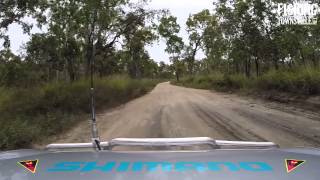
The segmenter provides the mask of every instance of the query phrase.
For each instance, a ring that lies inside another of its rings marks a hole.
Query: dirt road
[[[293,108],[277,109],[284,106],[283,104],[271,104],[258,100],[254,100],[223,93],[219,93],[205,90],[198,90],[174,86],[167,83],[160,83],[153,91],[146,95],[121,106],[98,115],[98,123],[100,134],[102,140],[108,140],[119,137],[149,138],[164,137],[183,137],[206,136],[216,139],[230,140],[273,141],[283,147],[307,146],[320,147],[320,115],[301,111]],[[86,142],[90,141],[90,130],[88,122],[83,122],[74,128],[60,139],[56,142]]]

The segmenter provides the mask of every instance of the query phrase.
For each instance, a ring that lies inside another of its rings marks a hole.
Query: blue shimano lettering
[[[270,171],[272,170],[272,166],[271,168],[268,164],[261,162],[240,162],[239,164],[241,168],[247,171],[259,172],[262,171]]]
[[[169,172],[173,170],[174,164],[169,162],[134,162],[131,170],[134,172],[146,171],[150,172],[155,171],[160,167],[161,170],[165,172]]]
[[[84,172],[97,171],[108,172],[112,171],[114,167],[115,167],[117,163],[115,162],[108,162],[104,164],[102,164],[102,165],[97,162],[87,162],[89,163],[84,164],[86,165],[79,171]]]
[[[225,169],[229,170],[230,171],[240,171],[241,169],[237,164],[230,162],[208,162],[208,169],[211,171],[221,171]]]
[[[117,169],[115,170],[118,172],[127,172],[128,171],[130,166],[130,162],[121,162]]]
[[[268,164],[264,162],[193,162],[144,162],[117,162],[111,161],[113,162],[59,162],[55,164],[52,168],[47,169],[48,172],[95,172],[95,171],[108,173],[109,172],[151,172],[155,171],[170,172],[181,172],[192,171],[201,172],[210,171],[214,172],[225,171],[237,172],[239,171],[260,172],[264,172],[273,171],[272,167]]]
[[[175,164],[175,169],[177,172],[192,171],[196,171],[200,172],[207,171],[208,169],[205,163],[199,162],[178,162],[176,163]]]
[[[49,168],[48,171],[51,172],[68,172],[77,171],[81,169],[81,165],[85,164],[87,162],[60,162],[56,164],[55,164],[54,168]]]

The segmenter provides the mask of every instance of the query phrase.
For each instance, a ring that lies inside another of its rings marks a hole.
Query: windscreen
[[[164,141],[175,141],[168,139],[151,140],[155,138],[176,138],[209,137],[204,149],[231,148],[273,147],[277,145],[284,148],[303,147],[320,147],[320,44],[319,1],[241,0],[52,0],[13,1],[5,0],[0,3],[0,151],[30,148],[41,149],[52,143],[81,143],[58,146],[63,148],[75,147],[79,150],[92,147],[96,150],[108,150],[110,141],[115,138],[150,138],[143,143],[135,142],[138,147],[125,147],[128,143],[118,144],[115,150],[144,150],[153,151],[176,150],[202,150],[194,139],[181,139],[168,147]],[[157,146],[156,140],[164,145]]]

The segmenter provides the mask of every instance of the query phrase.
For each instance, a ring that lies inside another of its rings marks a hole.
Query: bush
[[[0,149],[12,149],[29,147],[32,143],[46,139],[48,136],[55,135],[64,131],[80,120],[86,119],[87,115],[90,111],[90,85],[89,80],[81,80],[71,84],[62,82],[52,83],[37,87],[24,89],[9,88],[11,89],[0,88],[0,122],[1,126],[0,135]],[[99,109],[111,107],[127,101],[131,99],[139,96],[147,92],[157,84],[157,81],[151,80],[134,80],[124,76],[114,76],[107,78],[97,79],[95,85],[96,107]]]
[[[172,81],[173,84],[182,85],[187,87],[191,87],[201,89],[210,89],[214,87],[216,87],[221,83],[222,85],[223,81],[223,74],[219,73],[214,73],[216,74],[204,75],[190,76],[182,78],[180,82],[174,81]]]
[[[289,92],[299,94],[311,95],[316,94],[320,94],[320,71],[316,69],[310,68],[304,68],[302,69],[298,69],[282,71],[271,71],[264,75],[260,78],[259,79],[257,83],[257,87],[260,89],[267,90],[276,90],[285,92]]]
[[[187,77],[182,79],[181,82],[172,82],[175,84],[190,87],[202,89],[209,89],[214,88],[220,90],[233,90],[231,89],[240,90],[238,89],[264,91],[273,90],[292,93],[298,94],[309,95],[320,94],[320,70],[315,68],[301,68],[295,69],[272,70],[264,74],[258,78],[248,78],[245,76],[240,74],[232,75],[223,75],[220,73],[209,75],[203,75],[192,77]]]
[[[253,85],[251,85],[254,80],[255,79],[249,79],[243,75],[239,74],[237,75],[228,75],[224,76],[224,78],[222,82],[224,82],[224,84],[220,83],[219,86],[222,86],[226,88],[233,89],[247,89],[251,87]]]

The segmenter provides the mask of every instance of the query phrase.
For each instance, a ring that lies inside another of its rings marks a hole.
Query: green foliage
[[[222,73],[213,73],[215,74],[205,75],[189,76],[182,78],[180,82],[175,81],[171,81],[175,84],[190,87],[202,89],[211,89],[215,87],[222,86],[224,85],[222,85],[224,78],[224,77]]]
[[[89,118],[88,114],[90,111],[89,104],[90,100],[89,85],[89,80],[80,80],[70,84],[62,82],[50,83],[37,87],[20,89],[14,88],[0,88],[0,111],[1,115],[0,120],[1,127],[0,134],[0,149],[12,149],[29,147],[32,143],[46,139],[50,136],[59,134],[68,129],[76,123]],[[115,76],[107,78],[97,79],[96,84],[96,106],[100,109],[111,107],[127,101],[146,93],[157,84],[157,80],[134,80],[124,76]]]
[[[210,11],[205,9],[197,13],[190,15],[186,23],[189,37],[189,44],[184,48],[183,59],[188,65],[188,70],[189,74],[213,73],[214,71],[229,72],[226,74],[244,74],[249,78],[259,77],[271,69],[280,69],[304,67],[311,65],[317,67],[320,65],[319,40],[319,24],[310,26],[300,25],[281,25],[279,22],[279,16],[272,1],[250,0],[246,1],[218,0],[214,5],[214,10]],[[200,60],[201,64],[200,68],[196,67],[195,55],[199,49],[202,49],[206,56],[204,59]]]
[[[26,62],[22,62],[20,58],[12,53],[10,50],[4,50],[0,51],[0,86],[15,87],[13,86],[20,87],[25,87],[29,85],[29,84],[33,84],[41,82],[41,73],[37,72],[36,73],[34,68],[33,70],[30,65]]]
[[[179,56],[181,52],[184,47],[184,44],[182,38],[178,36],[178,34],[180,31],[180,26],[177,22],[177,18],[173,16],[169,15],[171,16],[165,16],[161,18],[160,23],[158,29],[160,35],[166,40],[166,44],[167,46],[165,50],[168,53],[172,55],[172,57],[175,57]]]
[[[30,41],[24,46],[25,52],[21,57],[18,57],[19,61],[23,61],[28,62],[28,69],[24,65],[21,69],[25,72],[32,72],[30,78],[35,78],[36,83],[40,80],[44,82],[58,81],[63,80],[71,82],[81,78],[86,77],[89,73],[91,63],[94,59],[96,72],[100,77],[115,74],[127,74],[135,78],[149,77],[154,78],[158,72],[153,72],[157,65],[150,57],[145,47],[157,40],[157,25],[158,21],[153,21],[165,12],[161,10],[152,10],[144,8],[147,3],[145,0],[133,3],[126,0],[111,0],[105,1],[77,0],[62,1],[56,0],[49,1],[45,0],[19,1],[10,1],[6,0],[0,3],[0,41],[4,41],[6,50],[10,48],[10,43],[7,34],[8,26],[13,23],[18,23],[23,26],[25,33],[29,33],[33,24],[29,24],[24,18],[26,16],[32,16],[37,22],[38,26],[45,25],[48,32],[39,34],[29,34],[31,37]],[[8,81],[10,85],[19,84],[19,79],[15,81],[16,78]],[[0,75],[7,72],[5,68],[0,67]],[[26,76],[25,74],[18,74],[19,77]],[[123,50],[118,50],[121,45]],[[33,72],[37,72],[35,77]]]
[[[17,23],[21,25],[24,32],[29,34],[32,27],[32,25],[24,21],[23,20],[24,17],[30,15],[34,16],[34,18],[38,20],[39,23],[44,22],[42,21],[46,18],[41,14],[44,12],[47,1],[45,0],[19,0],[15,1],[8,0],[4,0],[0,1],[0,40],[4,40],[3,45],[6,49],[10,47],[10,41],[8,36],[6,33],[10,24],[15,23]]]
[[[320,94],[320,70],[315,68],[299,68],[294,70],[290,69],[276,70],[272,70],[268,72],[260,77],[256,78],[248,78],[242,74],[232,75],[217,73],[209,75],[201,75],[193,77],[186,77],[181,80],[181,82],[172,82],[175,84],[190,87],[202,89],[212,89],[212,88],[225,91],[232,90],[240,90],[240,89],[248,91],[267,91],[271,90],[283,92],[287,92],[296,94],[307,95],[311,95]]]
[[[252,78],[247,78],[247,77],[241,74],[236,74],[238,75],[225,75],[223,81],[219,84],[218,84],[219,86],[228,88],[233,89],[247,89],[251,87],[252,87],[252,82],[253,82],[256,80]]]
[[[267,90],[275,90],[300,94],[311,95],[316,94],[320,94],[320,71],[319,69],[309,68],[297,68],[299,69],[289,70],[276,71],[274,70],[269,72],[265,74],[258,80],[257,85],[260,89]]]
[[[181,53],[184,48],[184,43],[182,38],[177,35],[180,31],[180,26],[177,22],[177,18],[173,16],[169,15],[170,16],[165,16],[160,19],[160,23],[158,29],[160,35],[165,39],[167,48],[164,50],[171,55],[170,60],[172,61],[173,65],[174,74],[175,74],[177,81],[179,81],[180,77],[183,72],[184,68],[183,64],[185,63],[180,60]]]

